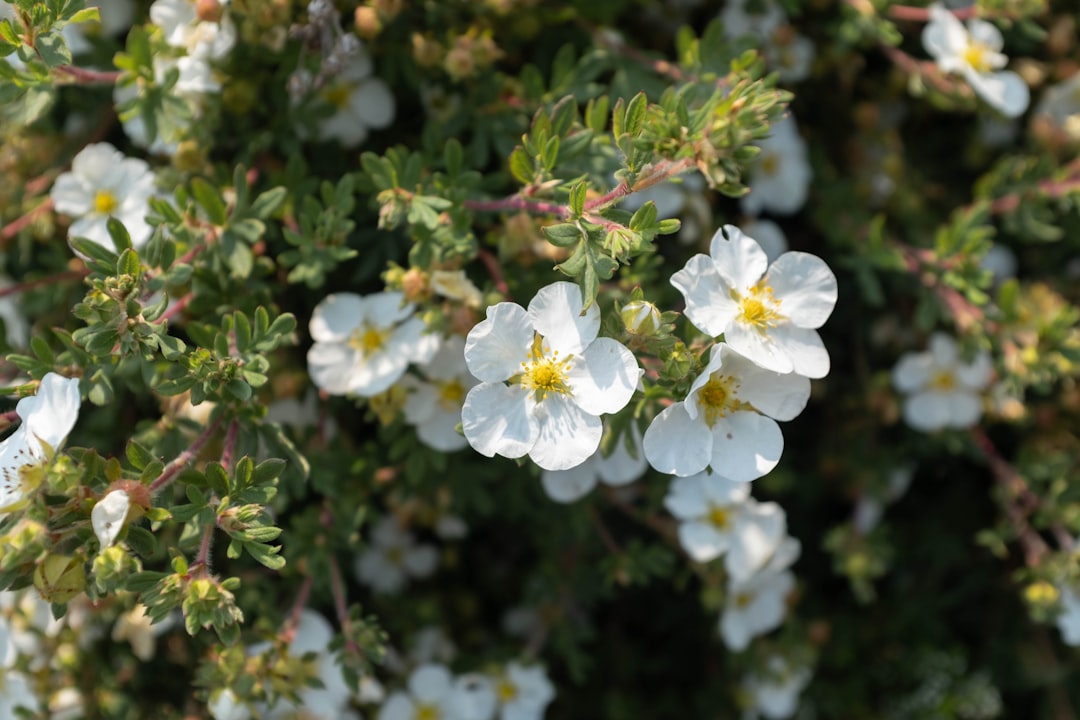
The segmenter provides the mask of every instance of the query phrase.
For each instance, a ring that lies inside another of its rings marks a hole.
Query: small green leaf
[[[220,191],[201,178],[196,177],[191,180],[191,190],[198,204],[202,207],[213,224],[219,226],[225,226],[227,219],[227,211],[224,199]]]
[[[569,205],[571,213],[574,217],[580,217],[584,211],[585,200],[587,191],[587,187],[586,183],[583,179],[572,187],[569,194]]]
[[[577,225],[570,223],[563,223],[544,227],[543,226],[542,231],[547,238],[549,242],[558,247],[569,247],[581,241],[582,237],[582,231]]]
[[[521,146],[517,146],[511,154],[509,161],[509,165],[510,171],[514,178],[523,184],[528,185],[532,183],[534,179],[534,173],[533,162],[525,150]]]

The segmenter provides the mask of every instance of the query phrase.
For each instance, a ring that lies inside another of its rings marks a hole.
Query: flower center
[[[99,190],[95,195],[93,204],[96,213],[104,215],[110,215],[114,213],[119,205],[119,203],[114,193],[108,190]]]
[[[405,553],[404,548],[394,546],[385,550],[385,557],[389,563],[394,566],[403,566]]]
[[[383,329],[371,325],[365,324],[353,332],[348,343],[351,347],[365,355],[370,355],[382,349],[390,335],[389,329]]]
[[[730,412],[743,409],[746,405],[735,397],[735,392],[738,388],[738,384],[734,378],[721,375],[718,371],[711,375],[709,381],[697,392],[697,401],[708,426],[712,427],[718,419],[725,416]]]
[[[452,412],[461,408],[465,394],[465,388],[457,378],[440,384],[438,392],[439,400],[439,404],[448,411]]]
[[[779,156],[775,153],[763,153],[760,159],[760,166],[763,173],[768,176],[772,176],[776,175],[780,168],[780,161]]]
[[[992,70],[990,62],[990,50],[985,44],[977,42],[971,42],[964,51],[962,56],[964,61],[972,67],[977,73],[986,73]]]
[[[753,602],[754,597],[752,593],[744,591],[736,594],[734,601],[735,606],[740,609],[744,609]]]
[[[335,107],[340,110],[346,108],[353,89],[346,84],[340,83],[326,89],[322,94],[324,100]]]
[[[503,679],[498,682],[496,689],[496,692],[500,701],[503,703],[507,703],[513,700],[518,696],[519,692],[516,686],[507,679]]]
[[[941,392],[947,392],[953,390],[957,384],[954,374],[949,370],[939,370],[932,375],[929,382],[929,387],[934,390]]]
[[[746,295],[741,295],[735,290],[731,290],[731,296],[739,305],[737,320],[745,324],[755,327],[762,332],[768,328],[776,327],[780,320],[785,318],[777,311],[781,303],[774,298],[772,288],[762,281],[750,288]]]
[[[520,376],[521,387],[534,391],[534,401],[541,402],[549,393],[570,394],[571,390],[567,382],[572,355],[560,360],[558,350],[553,352],[545,345],[541,336],[534,333],[534,340],[529,353],[529,360],[522,363],[523,372]]]
[[[427,703],[421,703],[417,705],[413,720],[438,720],[441,716],[440,710],[437,706]]]
[[[707,516],[710,523],[714,525],[719,530],[725,530],[729,527],[731,519],[730,508],[723,506],[712,506],[709,511]]]

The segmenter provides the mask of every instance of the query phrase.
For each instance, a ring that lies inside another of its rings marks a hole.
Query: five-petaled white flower
[[[420,440],[433,449],[445,452],[455,451],[468,445],[468,441],[455,430],[461,419],[461,410],[467,391],[477,383],[469,372],[464,359],[465,340],[456,334],[444,341],[430,361],[420,369],[424,379],[406,374],[401,383],[409,392],[403,408],[406,421],[415,426]]]
[[[771,471],[778,462],[783,450],[783,436],[775,420],[791,420],[803,410],[809,397],[810,383],[806,377],[790,373],[780,374],[764,369],[734,351],[728,344],[722,342],[712,346],[709,363],[694,381],[685,401],[673,403],[659,414],[646,430],[643,441],[645,455],[651,465],[660,472],[682,476],[695,475],[711,465],[713,471],[736,482],[749,482]]]
[[[413,316],[414,306],[405,302],[401,292],[389,291],[365,296],[348,293],[332,294],[323,299],[314,309],[309,327],[314,342],[307,355],[310,375],[316,386],[332,394],[354,394],[366,397],[374,396],[386,390],[401,378],[410,362],[424,363],[430,360],[438,348],[438,337],[425,333],[425,325],[421,319]]]
[[[0,444],[0,514],[21,508],[28,500],[28,494],[41,483],[43,466],[52,460],[76,422],[80,404],[79,379],[69,379],[50,372],[41,381],[36,395],[22,398],[15,409],[23,423]]]
[[[743,682],[743,688],[753,704],[751,709],[769,720],[784,720],[793,716],[798,707],[799,698],[803,690],[810,681],[812,674],[809,668],[804,666],[792,666],[789,661],[778,655],[770,655],[765,664],[765,672],[761,674],[754,673],[746,677]]]
[[[373,64],[369,55],[361,46],[350,58],[344,70],[326,83],[319,91],[319,97],[336,109],[332,114],[323,118],[318,126],[318,137],[323,140],[336,140],[346,147],[355,147],[366,139],[371,129],[380,129],[389,126],[395,116],[395,103],[393,95],[384,81],[372,76]]]
[[[787,608],[787,597],[795,587],[795,577],[787,568],[797,560],[802,548],[797,539],[785,538],[765,567],[747,579],[741,581],[729,578],[724,610],[720,622],[720,634],[729,649],[738,652],[746,649],[751,639],[775,629],[783,622]]]
[[[578,285],[558,281],[541,289],[530,303],[527,311],[517,304],[505,302],[487,308],[487,317],[470,331],[464,354],[470,370],[481,382],[469,392],[462,410],[463,431],[471,446],[485,456],[521,457],[527,454],[544,470],[565,470],[580,464],[596,451],[602,435],[601,414],[618,412],[630,401],[642,373],[633,354],[617,340],[598,336],[601,314],[595,303],[582,315],[583,303]]]
[[[539,665],[526,666],[511,660],[497,677],[493,678],[494,691],[498,702],[498,720],[541,720],[547,707],[555,697],[555,690],[543,667]]]
[[[761,152],[749,171],[747,184],[752,190],[740,200],[743,212],[749,215],[757,215],[764,210],[775,214],[790,215],[800,210],[806,201],[812,174],[805,143],[799,134],[794,118],[790,115],[772,125],[771,135],[758,142]]]
[[[621,436],[609,455],[605,458],[599,450],[581,464],[571,469],[558,471],[544,470],[541,474],[542,487],[550,499],[561,503],[571,503],[585,496],[601,481],[610,486],[622,486],[639,479],[648,467],[642,447],[642,436],[635,423],[631,422],[625,434]]]
[[[379,710],[376,720],[455,720],[458,714],[457,703],[457,693],[452,675],[446,667],[438,664],[430,663],[419,666],[410,674],[407,684],[407,692],[397,691],[391,694]]]
[[[95,504],[91,512],[91,524],[103,550],[113,545],[126,520],[130,506],[130,498],[127,492],[123,490],[113,490]]]
[[[813,255],[801,252],[786,252],[770,265],[764,252],[756,241],[734,226],[725,225],[711,238],[710,255],[696,254],[670,279],[686,298],[686,316],[699,330],[713,337],[723,334],[726,342],[735,350],[763,368],[779,373],[794,373],[811,378],[823,378],[830,369],[829,356],[816,329],[824,324],[835,306],[838,291],[836,277],[824,261]]]
[[[984,351],[978,351],[969,363],[962,360],[956,342],[944,333],[934,333],[930,338],[928,351],[920,353],[905,353],[894,368],[892,374],[893,383],[897,390],[907,395],[903,403],[903,416],[907,424],[914,429],[927,432],[948,428],[964,429],[974,426],[983,414],[981,393],[990,383],[993,367],[990,355]]]
[[[1029,102],[1029,90],[1023,79],[1015,72],[999,70],[1007,64],[1007,57],[1000,52],[1004,43],[1000,31],[989,22],[976,18],[969,18],[966,29],[959,19],[938,2],[929,7],[930,22],[924,27],[922,37],[923,45],[943,72],[961,74],[978,96],[1007,117],[1017,117],[1026,110]]]
[[[378,593],[395,594],[402,590],[408,578],[425,578],[433,573],[438,563],[438,553],[432,545],[417,544],[413,535],[400,525],[395,516],[387,515],[375,524],[370,535],[370,545],[357,557],[356,570],[359,579]]]
[[[228,0],[219,0],[213,13],[214,17],[200,14],[197,0],[156,0],[150,8],[150,17],[153,23],[161,27],[167,44],[185,50],[189,56],[206,60],[220,60],[231,51],[236,42],[236,31],[228,12],[220,6],[228,5]]]
[[[760,503],[750,498],[750,484],[733,481],[716,474],[700,473],[694,476],[675,478],[663,503],[680,522],[678,532],[680,544],[696,562],[709,562],[723,555],[727,572],[736,581],[746,580],[766,565],[786,536],[786,515],[780,506],[772,502]]]
[[[61,174],[53,185],[50,195],[57,211],[76,218],[67,232],[72,237],[85,237],[106,247],[113,247],[107,227],[109,217],[116,217],[128,231],[133,246],[139,249],[149,238],[153,229],[145,221],[149,200],[154,194],[155,177],[148,164],[140,159],[127,157],[109,143],[95,143],[87,146],[73,158],[71,171]]]

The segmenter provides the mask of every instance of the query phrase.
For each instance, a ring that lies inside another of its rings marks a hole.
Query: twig
[[[0,298],[15,294],[39,287],[51,285],[72,280],[82,279],[90,273],[85,269],[67,271],[34,280],[26,281],[14,284],[4,288],[0,288]]]
[[[159,318],[159,320],[170,320],[183,311],[193,298],[193,292],[188,292],[165,310]]]
[[[893,5],[888,8],[888,14],[895,19],[908,21],[925,22],[929,21],[930,17],[930,13],[929,8],[898,5]],[[978,5],[973,5],[968,7],[951,10],[950,11],[956,18],[961,20],[976,17],[978,16]]]
[[[20,217],[14,220],[0,229],[0,241],[7,241],[12,239],[21,231],[28,226],[40,215],[51,210],[55,204],[51,197],[43,202]]]
[[[618,557],[622,555],[622,551],[601,518],[594,505],[590,504],[586,507],[590,521],[596,529],[603,543],[612,555]]]
[[[68,65],[65,65],[55,68],[56,71],[64,74],[70,77],[76,82],[82,84],[115,84],[119,80],[123,73],[119,71],[99,71]]]
[[[302,612],[307,606],[309,597],[313,582],[313,577],[309,572],[304,578],[285,624],[282,629],[281,636],[285,643],[289,643],[293,640]]]
[[[208,426],[204,430],[195,440],[190,447],[185,450],[165,467],[162,473],[149,486],[151,493],[155,493],[170,484],[184,467],[195,457],[202,448],[217,432],[223,419],[219,418]]]
[[[484,265],[495,284],[497,290],[507,299],[511,298],[509,287],[505,280],[498,259],[491,252],[484,249],[478,249],[478,257]]]

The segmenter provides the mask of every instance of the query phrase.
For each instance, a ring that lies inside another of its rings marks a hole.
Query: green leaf
[[[76,23],[97,22],[101,22],[99,7],[91,6],[79,10],[68,18],[68,23]]]
[[[587,187],[586,183],[583,179],[572,187],[569,194],[569,205],[571,213],[574,217],[580,217],[584,211],[585,200],[587,191]]]
[[[452,138],[445,143],[443,154],[444,165],[449,176],[454,177],[460,175],[464,164],[464,151],[460,142],[456,138]]]
[[[543,226],[542,231],[547,238],[549,242],[558,247],[569,247],[577,243],[582,240],[582,231],[578,226],[572,223],[563,223],[544,227]]]
[[[629,103],[626,110],[625,125],[625,132],[632,137],[636,137],[643,131],[648,103],[647,98],[643,92],[639,92]]]
[[[130,247],[122,251],[117,261],[116,268],[117,275],[128,275],[136,277],[141,274],[141,265],[136,251]]]
[[[192,193],[199,205],[203,208],[211,222],[218,226],[224,226],[227,221],[227,210],[224,198],[220,191],[201,178],[192,178],[191,185]]]
[[[532,183],[534,178],[534,173],[533,162],[525,150],[521,146],[517,146],[510,155],[509,164],[509,169],[514,178],[523,184],[528,185]]]
[[[42,59],[49,68],[53,68],[65,65],[70,65],[72,61],[71,53],[66,41],[59,30],[53,29],[46,33],[37,36],[34,42],[34,46]]]
[[[266,191],[257,196],[250,209],[251,214],[260,219],[266,219],[273,215],[283,205],[287,198],[288,192],[285,187],[277,187]]]

